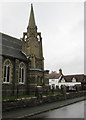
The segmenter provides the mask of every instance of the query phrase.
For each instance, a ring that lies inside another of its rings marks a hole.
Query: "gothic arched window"
[[[24,62],[20,63],[19,68],[19,83],[24,83],[25,81],[25,75],[26,67],[24,63],[22,63]]]
[[[3,65],[3,83],[10,83],[11,72],[12,66],[11,62],[8,58],[7,61],[6,59]]]

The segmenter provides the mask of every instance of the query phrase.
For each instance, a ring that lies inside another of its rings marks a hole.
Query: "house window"
[[[3,70],[4,68],[3,73],[4,71],[3,83],[10,83],[10,79],[11,71],[11,61],[10,60],[6,60],[4,63]]]
[[[73,77],[72,82],[76,82],[76,79],[74,78]]]
[[[25,64],[23,63],[21,63],[19,67],[19,83],[24,83],[25,81],[25,69],[26,71]]]
[[[65,79],[63,77],[61,81],[63,83],[65,83]]]

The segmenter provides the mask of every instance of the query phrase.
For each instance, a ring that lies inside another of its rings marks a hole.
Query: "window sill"
[[[4,82],[1,84],[12,84],[9,82]]]
[[[26,83],[19,82],[19,84],[24,84]]]

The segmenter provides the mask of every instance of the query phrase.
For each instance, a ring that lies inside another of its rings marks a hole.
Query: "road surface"
[[[84,106],[86,106],[86,101],[82,101],[74,104],[72,104],[68,106],[63,107],[58,109],[52,110],[51,111],[36,115],[32,117],[29,118],[84,118]]]

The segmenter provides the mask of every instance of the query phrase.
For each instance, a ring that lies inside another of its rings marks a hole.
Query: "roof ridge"
[[[82,75],[86,75],[84,74],[74,74],[72,75],[63,75],[66,76],[73,76]]]
[[[0,34],[5,35],[12,38],[19,40],[22,40],[20,39],[19,39],[10,35],[0,32]]]

